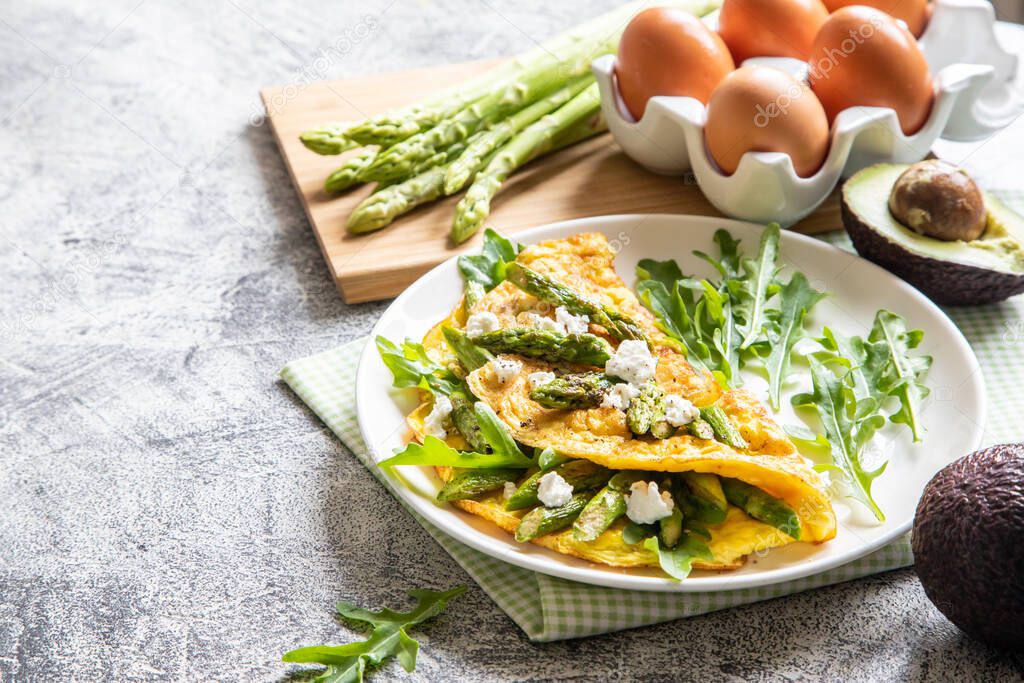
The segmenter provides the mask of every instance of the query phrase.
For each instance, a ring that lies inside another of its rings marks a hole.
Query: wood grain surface
[[[460,251],[478,249],[480,235],[463,245],[454,246],[446,239],[458,194],[413,211],[381,231],[367,235],[351,236],[345,231],[346,216],[373,188],[368,185],[334,197],[325,193],[322,186],[328,174],[343,163],[345,156],[320,156],[306,149],[297,138],[302,131],[330,121],[353,121],[417,100],[495,65],[495,61],[454,64],[339,81],[265,88],[261,95],[278,144],[333,277],[345,302],[354,303],[394,297],[428,269]],[[555,221],[599,215],[630,213],[666,213],[718,215],[691,178],[660,176],[646,171],[628,159],[608,133],[534,162],[509,179],[493,202],[489,225],[507,235]],[[814,233],[841,228],[838,205],[833,195],[818,211],[793,228],[801,232]]]

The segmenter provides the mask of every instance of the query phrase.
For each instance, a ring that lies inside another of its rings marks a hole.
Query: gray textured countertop
[[[394,1],[375,3],[114,2],[85,4],[57,1],[0,5],[0,340],[0,680],[275,680],[290,671],[277,658],[290,647],[354,637],[330,619],[335,599],[401,606],[408,588],[470,582],[463,572],[275,378],[284,362],[365,334],[385,305],[346,306],[339,300],[267,127],[251,125],[260,86],[296,81],[324,47],[342,42],[347,50],[314,77],[332,77],[506,54],[613,3]],[[533,646],[475,586],[422,634],[417,680],[746,678],[1007,679],[1019,677],[1023,662],[966,640],[931,606],[911,572],[901,571],[832,588],[679,622],[575,642]],[[368,38],[345,37],[366,16],[379,26]],[[374,680],[403,677],[392,662]]]

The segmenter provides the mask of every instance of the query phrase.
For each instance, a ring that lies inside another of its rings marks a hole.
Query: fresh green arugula
[[[836,470],[845,474],[849,482],[853,497],[869,508],[881,522],[886,518],[871,494],[871,483],[886,469],[886,462],[871,470],[865,468],[862,461],[863,449],[881,426],[885,425],[885,418],[878,413],[878,401],[870,395],[859,399],[854,391],[852,381],[847,381],[851,374],[847,367],[838,372],[834,368],[846,365],[835,360],[825,361],[809,356],[813,391],[796,395],[791,399],[794,406],[815,408],[830,447],[833,464],[818,468]]]
[[[429,390],[434,393],[449,395],[463,386],[461,380],[450,370],[432,360],[422,345],[408,340],[404,341],[400,347],[382,336],[377,336],[375,341],[380,357],[393,376],[393,385],[397,388],[406,388],[415,387]]]
[[[371,635],[365,641],[333,646],[324,645],[301,648],[287,652],[282,658],[283,662],[323,664],[327,667],[315,680],[321,683],[354,683],[363,682],[367,667],[379,666],[386,658],[395,657],[408,673],[415,669],[419,643],[407,634],[408,628],[422,623],[440,614],[450,601],[467,591],[464,585],[445,591],[421,589],[411,590],[410,594],[418,603],[409,612],[398,612],[385,608],[375,613],[346,602],[338,602],[337,613],[345,619],[372,627]]]
[[[489,291],[499,284],[504,281],[507,265],[515,260],[516,256],[522,251],[523,245],[507,239],[489,227],[485,231],[481,253],[474,255],[463,255],[458,258],[458,268],[466,283],[479,285],[485,291]]]
[[[660,567],[675,581],[680,581],[688,576],[692,570],[693,562],[699,559],[708,560],[713,559],[713,555],[705,542],[701,540],[699,531],[688,528],[675,546],[667,549],[656,535],[646,538],[643,542],[643,547],[657,555]]]
[[[773,406],[778,407],[782,381],[787,373],[794,344],[803,336],[805,316],[824,295],[814,290],[802,273],[796,272],[787,283],[780,281],[778,264],[780,227],[771,223],[762,234],[757,254],[753,259],[744,255],[737,240],[723,229],[715,232],[716,257],[700,251],[693,253],[716,268],[718,280],[698,279],[685,275],[674,261],[641,260],[637,268],[638,281],[637,292],[641,300],[655,315],[661,328],[682,346],[692,364],[707,368],[727,387],[742,384],[740,370],[752,361],[760,362],[768,373]]]
[[[768,357],[765,363],[769,378],[769,398],[773,408],[778,411],[781,401],[781,390],[784,378],[788,375],[793,348],[796,342],[804,336],[804,319],[806,314],[826,295],[812,288],[803,272],[795,272],[789,281],[778,291],[781,304],[776,321],[769,333],[771,343]]]
[[[522,452],[504,425],[491,408],[483,402],[476,402],[473,408],[482,436],[491,448],[491,453],[462,452],[448,446],[444,441],[432,436],[426,436],[422,445],[414,442],[408,444],[404,449],[400,449],[391,457],[381,462],[379,466],[385,468],[402,465],[437,466],[447,466],[465,468],[519,467],[524,468],[533,466],[534,461]]]
[[[920,381],[932,364],[931,356],[920,355],[914,356],[910,352],[918,347],[923,337],[922,330],[908,330],[904,319],[892,312],[883,310],[877,313],[869,338],[870,342],[884,345],[888,350],[888,362],[880,386],[889,396],[894,396],[899,400],[900,408],[889,417],[892,422],[905,424],[911,431],[915,442],[920,441],[923,429],[920,423],[920,405],[930,390]]]

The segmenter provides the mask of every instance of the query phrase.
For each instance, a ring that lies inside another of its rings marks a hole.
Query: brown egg
[[[894,108],[904,134],[915,134],[927,121],[934,97],[933,84],[927,62],[914,37],[892,17],[877,9],[861,6],[851,6],[832,13],[816,37],[809,64],[811,86],[827,112],[830,122],[843,110],[859,105]]]
[[[820,0],[725,0],[720,11],[719,24],[719,33],[729,48],[736,63],[740,64],[748,58],[759,56],[779,56],[807,60],[816,34],[828,17],[828,11]]]
[[[678,8],[651,8],[637,14],[626,28],[620,41],[616,71],[616,75],[619,91],[630,113],[638,120],[643,117],[648,100],[655,96],[689,96],[706,103],[711,92],[726,74],[734,69],[732,58],[721,38],[690,13]]]
[[[929,0],[823,0],[827,9],[832,12],[851,5],[858,5],[871,7],[881,10],[906,23],[911,33],[916,37],[920,37],[924,31],[933,9],[932,4]]]
[[[749,151],[780,152],[791,156],[796,173],[802,177],[811,176],[820,168],[827,154],[829,145],[829,124],[824,110],[814,93],[803,83],[777,69],[760,66],[745,66],[727,75],[712,94],[708,105],[705,138],[710,155],[723,172],[730,175],[736,171],[743,155]]]

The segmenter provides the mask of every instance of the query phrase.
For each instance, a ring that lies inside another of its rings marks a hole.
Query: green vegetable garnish
[[[713,556],[707,545],[699,538],[700,534],[688,528],[673,548],[666,548],[657,535],[646,538],[643,542],[643,547],[657,555],[661,569],[667,573],[672,580],[679,581],[686,578],[692,570],[693,562],[698,559],[707,560],[712,560]]]
[[[813,289],[802,272],[795,272],[789,282],[780,291],[781,308],[774,331],[771,335],[771,348],[766,364],[769,377],[769,396],[772,407],[777,411],[780,406],[782,381],[788,374],[793,346],[804,335],[803,320],[808,311],[826,295]]]
[[[507,267],[523,249],[523,245],[510,240],[491,229],[486,229],[480,254],[472,255],[463,255],[458,258],[458,268],[466,283],[476,283],[483,287],[484,291],[489,291],[499,284],[504,280]]]
[[[467,591],[464,585],[446,591],[419,589],[410,591],[409,595],[418,601],[415,607],[407,612],[397,612],[386,608],[376,612],[367,610],[346,602],[337,603],[337,612],[343,618],[372,627],[372,632],[365,641],[333,646],[326,645],[306,647],[289,651],[281,657],[284,662],[324,664],[327,668],[314,680],[323,683],[354,683],[363,681],[367,666],[378,666],[388,658],[395,657],[408,673],[415,669],[419,643],[407,634],[408,628],[422,623],[440,614],[450,601]]]
[[[446,396],[461,388],[462,383],[449,369],[442,366],[431,359],[421,344],[406,340],[400,347],[382,336],[377,336],[375,341],[380,357],[393,375],[393,383],[396,388],[408,388],[415,387],[429,390]]]
[[[884,343],[889,352],[889,361],[882,386],[883,390],[889,395],[898,398],[901,408],[889,417],[892,422],[905,424],[912,432],[914,441],[920,441],[922,428],[920,424],[920,403],[930,391],[919,381],[931,366],[932,360],[931,356],[912,356],[909,352],[920,344],[923,334],[921,330],[908,331],[905,320],[892,312],[882,310],[877,313],[869,338],[871,342]]]

